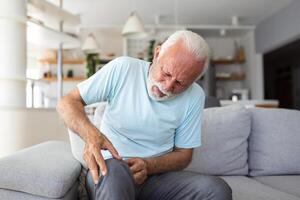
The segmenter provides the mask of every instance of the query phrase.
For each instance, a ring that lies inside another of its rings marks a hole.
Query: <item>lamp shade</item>
[[[98,53],[99,51],[99,47],[97,42],[93,34],[89,34],[87,38],[85,40],[82,46],[82,50],[87,53]]]
[[[141,20],[137,14],[136,12],[132,12],[124,26],[124,27],[122,31],[122,35],[124,36],[128,36],[137,35],[145,33],[145,30],[143,24]]]

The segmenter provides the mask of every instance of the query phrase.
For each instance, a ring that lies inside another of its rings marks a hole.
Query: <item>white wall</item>
[[[246,55],[246,63],[245,67],[246,73],[246,84],[248,88],[249,88],[251,92],[250,97],[251,95],[251,99],[264,99],[264,92],[263,75],[263,71],[262,58],[261,54],[257,54],[255,50],[255,43],[254,32],[250,31],[241,38],[241,44],[244,46]]]
[[[26,107],[26,95],[25,91],[26,87],[25,73],[26,67],[26,1],[20,0],[8,1],[10,0],[1,0],[0,3],[0,95],[0,106]]]
[[[8,155],[20,149],[49,140],[56,140],[69,141],[68,136],[67,130],[62,122],[59,118],[58,114],[55,109],[29,109],[7,108],[0,108],[0,119],[1,123],[0,136],[0,157]]]
[[[121,34],[122,28],[123,27],[113,27],[111,28],[85,28],[80,30],[80,34],[79,35],[82,41],[84,41],[86,37],[87,37],[89,33],[93,33],[100,47],[104,54],[111,53],[115,53],[117,57],[118,56],[121,56],[123,53],[123,39]]]
[[[276,48],[294,40],[300,37],[300,28],[299,24],[300,14],[300,0],[295,0],[294,2],[274,15],[266,19],[257,25],[255,33],[256,41],[256,49],[258,53],[265,53]]]

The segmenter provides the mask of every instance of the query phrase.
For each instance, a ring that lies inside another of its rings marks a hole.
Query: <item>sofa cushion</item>
[[[71,150],[73,155],[76,160],[80,162],[82,166],[86,169],[88,169],[88,167],[86,163],[83,158],[83,155],[85,143],[83,139],[76,133],[74,132],[70,129],[68,129],[69,137],[71,146]]]
[[[252,108],[250,110],[252,114],[252,128],[249,140],[249,161],[250,175],[253,176],[295,174],[300,174],[300,111],[283,109],[274,109]]]
[[[291,194],[300,198],[300,175],[286,175],[284,176],[266,176],[254,177],[255,180],[271,187],[278,190]]]
[[[69,144],[58,141],[50,141],[27,148],[15,153],[15,154],[0,159],[0,188],[8,190],[17,191],[48,198],[62,198],[74,184],[80,173],[81,167],[80,163],[74,159],[70,150]]]
[[[70,190],[62,197],[53,199],[54,198],[43,197],[35,195],[22,192],[18,191],[4,189],[0,189],[0,199],[3,200],[74,200],[78,199],[78,184],[79,183],[75,182]]]
[[[190,164],[185,170],[197,172],[205,174],[216,175],[248,175],[247,152],[248,145],[247,141],[250,131],[250,118],[251,120],[250,112],[242,106],[238,105],[233,105],[231,106],[221,107],[204,109],[204,113],[202,127],[202,145],[194,150],[192,162]]]
[[[300,200],[300,198],[297,197],[292,195],[275,189],[250,178],[242,176],[222,176],[222,177],[228,184],[231,188],[232,190],[233,200]]]

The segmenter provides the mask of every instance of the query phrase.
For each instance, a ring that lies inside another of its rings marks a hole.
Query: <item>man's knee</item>
[[[123,182],[132,183],[133,183],[133,180],[131,172],[128,165],[124,161],[120,161],[115,159],[108,159],[107,161],[106,159],[107,175],[102,177],[104,182],[108,181],[112,181],[116,183],[113,184],[126,184]]]
[[[98,184],[94,186],[94,194],[91,195],[95,197],[91,199],[99,199],[103,200],[110,199],[124,199],[128,200],[136,198],[135,197],[135,187],[132,175],[130,170],[128,166],[124,161],[120,161],[115,159],[108,159],[107,161],[106,159],[107,174],[104,176],[102,176],[98,179],[100,180]]]
[[[214,176],[199,176],[199,178],[193,180],[193,189],[194,191],[199,193],[199,195],[203,196],[203,190],[201,190],[199,189],[199,185],[201,185],[205,184],[205,187],[202,189],[205,189],[205,192],[204,192],[207,199],[214,200],[231,200],[232,198],[232,191],[229,185],[222,179],[218,177]]]
[[[215,197],[214,199],[223,200],[231,200],[232,198],[232,191],[229,185],[222,179],[218,177],[212,176],[211,177],[211,183],[213,186],[213,193]]]
[[[107,160],[106,161],[106,165],[108,170],[108,174],[110,171],[112,174],[120,172],[123,173],[120,175],[127,175],[129,173],[130,175],[130,171],[129,167],[126,162],[114,159],[109,159]]]

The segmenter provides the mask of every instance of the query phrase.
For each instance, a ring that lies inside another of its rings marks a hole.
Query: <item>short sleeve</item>
[[[102,68],[89,78],[86,80],[78,84],[77,87],[79,90],[81,96],[84,101],[87,105],[92,104],[98,102],[108,101],[108,102],[113,98],[115,90],[117,86],[117,80],[119,76],[119,71],[118,73],[117,66],[118,64],[117,59],[115,59],[102,67]]]
[[[196,97],[193,97],[195,100],[192,102],[187,111],[183,121],[177,129],[176,128],[175,135],[175,146],[181,148],[192,148],[199,147],[201,144],[201,129],[202,119],[204,107],[205,95],[201,87],[201,91],[199,96],[199,92]]]

